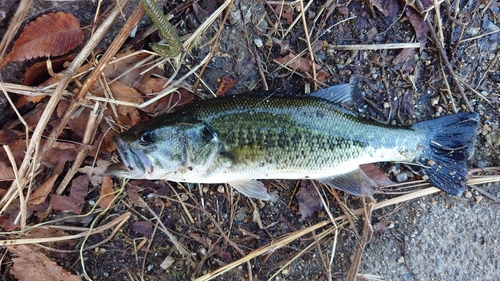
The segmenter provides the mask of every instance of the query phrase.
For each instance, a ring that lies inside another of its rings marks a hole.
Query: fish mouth
[[[122,162],[110,165],[108,168],[108,172],[116,176],[125,178],[138,179],[142,179],[146,178],[147,174],[151,173],[153,170],[151,163],[143,152],[140,150],[132,148],[117,135],[112,138],[114,144]]]

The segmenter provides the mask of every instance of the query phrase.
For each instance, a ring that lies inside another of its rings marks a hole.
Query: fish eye
[[[142,145],[148,145],[154,142],[155,138],[155,137],[154,133],[150,132],[144,132],[140,137],[140,141]]]

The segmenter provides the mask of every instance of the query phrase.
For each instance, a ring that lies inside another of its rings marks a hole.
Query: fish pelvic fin
[[[479,119],[479,115],[474,112],[469,113],[460,113],[414,124],[412,128],[427,136],[424,143],[422,152],[413,160],[423,165],[423,172],[428,176],[430,181],[437,187],[451,195],[460,196],[465,190],[467,186],[467,160],[472,154],[476,138]]]
[[[333,188],[358,196],[364,196],[372,198],[373,193],[377,190],[377,186],[363,171],[358,168],[344,174],[331,177],[321,178],[317,179],[318,181],[327,185]]]
[[[255,180],[239,180],[235,181],[232,181],[228,183],[230,185],[238,191],[243,194],[249,197],[262,200],[266,200],[266,201],[271,199],[270,195],[268,193],[266,188],[262,182]]]

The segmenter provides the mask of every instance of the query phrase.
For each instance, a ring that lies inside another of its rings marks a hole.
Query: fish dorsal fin
[[[321,178],[317,179],[319,181],[336,189],[338,189],[357,196],[364,196],[371,197],[375,191],[378,186],[369,178],[358,168],[356,169],[344,174],[332,177]]]
[[[362,93],[357,83],[350,83],[346,84],[341,84],[332,86],[328,88],[319,90],[310,94],[312,96],[320,98],[325,99],[333,103],[340,105],[343,103],[347,103],[357,108],[364,106],[364,98]]]
[[[243,194],[249,197],[262,200],[271,200],[270,196],[267,192],[267,190],[262,182],[255,180],[236,180],[238,181],[233,181],[229,182],[229,186],[230,185],[238,191]]]

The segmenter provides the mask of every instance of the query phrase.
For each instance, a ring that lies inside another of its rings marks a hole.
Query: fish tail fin
[[[423,151],[420,155],[416,157],[415,161],[423,165],[423,170],[433,184],[450,195],[459,196],[464,192],[467,186],[467,167],[466,163],[473,150],[476,137],[479,120],[479,114],[472,112],[470,113],[460,113],[431,120],[416,123],[411,127],[427,136]]]

